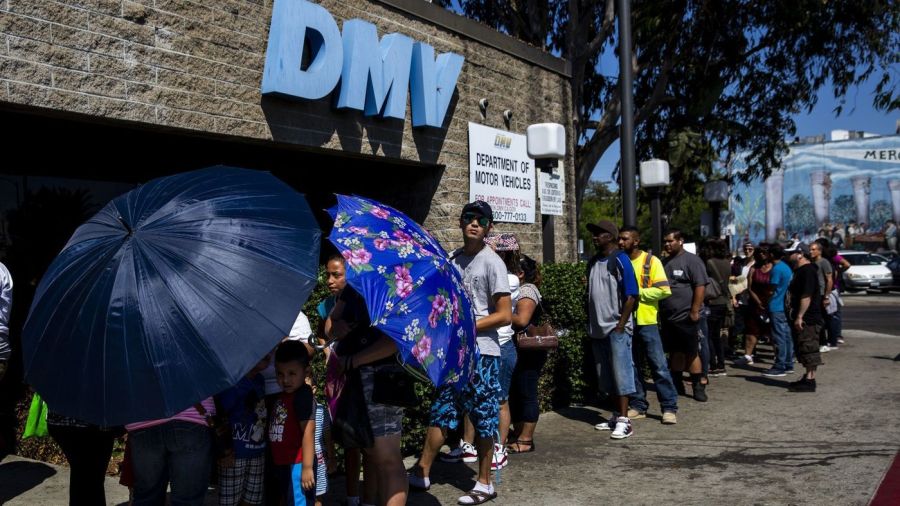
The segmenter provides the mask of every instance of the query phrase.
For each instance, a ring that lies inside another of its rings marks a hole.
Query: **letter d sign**
[[[322,7],[303,0],[275,0],[274,5],[261,90],[262,95],[275,94],[292,98],[319,99],[326,96],[335,88],[341,75],[343,63],[343,47],[340,32],[334,19],[329,12]],[[305,44],[312,60],[306,70],[300,69]]]

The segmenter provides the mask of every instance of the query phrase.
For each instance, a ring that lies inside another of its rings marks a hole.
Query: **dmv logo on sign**
[[[357,19],[344,21],[342,34],[330,13],[321,6],[302,0],[276,0],[274,4],[262,83],[261,94],[311,100],[322,99],[340,85],[336,107],[363,111],[365,115],[405,120],[407,91],[409,89],[413,127],[439,127],[443,124],[464,60],[462,56],[452,53],[442,53],[435,58],[433,47],[398,33],[387,34],[379,40],[376,28],[373,24]],[[309,64],[303,66],[305,51]]]

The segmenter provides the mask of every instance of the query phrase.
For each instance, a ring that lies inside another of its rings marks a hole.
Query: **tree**
[[[856,221],[856,206],[853,195],[841,195],[835,199],[833,206],[831,207],[830,216],[831,221],[845,225]]]
[[[887,221],[892,219],[892,206],[890,202],[883,200],[878,200],[873,203],[871,209],[869,219],[870,222],[868,227],[871,232],[878,232],[882,231]]]
[[[785,226],[789,234],[798,233],[802,235],[808,233],[815,233],[815,218],[812,203],[808,197],[799,194],[793,196],[787,203],[785,211]]]
[[[818,91],[828,84],[840,102],[835,112],[840,114],[849,88],[870,78],[878,78],[873,104],[884,111],[900,108],[900,97],[891,68],[900,62],[900,8],[895,0],[801,0],[790,2],[754,0],[633,0],[632,7],[635,87],[635,119],[638,160],[653,156],[670,160],[678,156],[711,161],[745,153],[748,170],[733,177],[745,180],[764,177],[780,165],[785,136],[796,133],[792,115],[815,106]],[[619,135],[620,106],[617,79],[607,76],[616,70],[600,68],[600,56],[617,45],[614,0],[457,0],[464,14],[538,47],[554,52],[571,63],[570,87],[576,140],[575,167],[576,205],[580,212],[594,166]],[[672,165],[672,186],[663,209],[678,210],[682,195],[710,175],[711,162],[701,167],[686,164]],[[451,0],[438,0],[447,7]]]

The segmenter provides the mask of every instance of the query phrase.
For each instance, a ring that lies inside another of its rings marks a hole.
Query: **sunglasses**
[[[490,223],[490,219],[479,214],[473,213],[465,213],[462,217],[462,221],[466,224],[470,224],[473,220],[477,220],[478,225],[482,228],[487,228]]]

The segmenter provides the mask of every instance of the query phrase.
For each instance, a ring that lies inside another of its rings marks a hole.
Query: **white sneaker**
[[[830,351],[830,350],[829,346],[825,345],[821,345],[823,346],[820,346],[819,351],[821,353],[826,353]]]
[[[615,425],[615,421],[618,416],[618,413],[613,412],[608,420],[600,422],[594,426],[595,430],[602,431],[612,431]]]
[[[461,439],[459,446],[447,453],[442,453],[439,457],[441,461],[451,463],[456,463],[461,461],[467,463],[477,462],[477,451],[473,445]]]
[[[493,458],[491,466],[491,470],[494,471],[505,468],[508,464],[508,460],[507,451],[504,445],[494,444],[494,449]]]
[[[754,364],[754,362],[752,356],[746,355],[745,355],[733,361],[735,365],[750,365]]]
[[[616,420],[615,428],[611,434],[610,437],[614,439],[624,439],[631,436],[633,433],[633,428],[631,422],[628,418],[624,417],[618,417]]]

